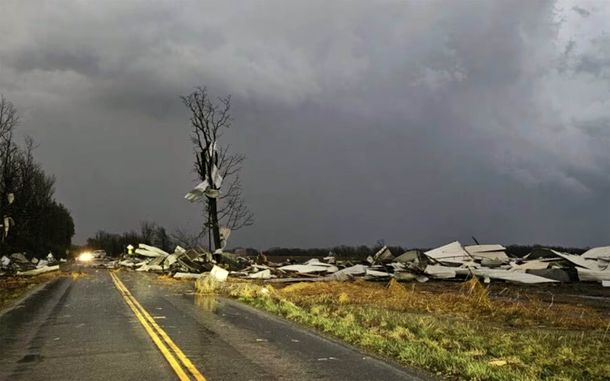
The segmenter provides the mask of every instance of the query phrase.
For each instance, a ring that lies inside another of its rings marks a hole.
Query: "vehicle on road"
[[[91,266],[96,266],[105,260],[107,253],[103,250],[97,250],[93,251],[84,251],[76,258],[76,262],[82,265]]]

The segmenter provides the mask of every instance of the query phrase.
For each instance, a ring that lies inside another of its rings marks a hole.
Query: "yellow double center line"
[[[152,339],[181,381],[190,381],[192,380],[187,374],[184,368],[198,381],[206,381],[205,378],[167,334],[155,321],[152,317],[142,306],[128,290],[116,274],[110,271],[110,275],[116,287],[127,304],[131,309],[148,334]]]

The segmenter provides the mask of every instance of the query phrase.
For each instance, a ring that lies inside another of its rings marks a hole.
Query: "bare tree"
[[[140,224],[141,243],[152,245],[156,235],[157,227],[156,223],[147,221],[142,221]]]
[[[14,131],[19,122],[19,117],[16,107],[2,95],[0,93],[0,189],[0,210],[2,218],[2,224],[7,224],[11,213],[10,208],[10,203],[8,196],[14,192],[16,173],[16,168],[13,164],[15,157],[19,150],[13,139]]]
[[[39,163],[35,161],[33,153],[35,146],[33,139],[26,137],[24,147],[15,142],[15,130],[20,122],[17,110],[13,104],[0,94],[0,220],[2,237],[0,244],[0,251],[7,252],[21,251],[25,250],[36,253],[47,253],[50,249],[57,255],[61,256],[70,245],[70,240],[74,233],[74,224],[69,212],[64,206],[53,199],[55,178],[46,174]]]
[[[4,95],[0,94],[0,140],[5,141],[12,133],[19,122],[19,118],[17,110],[13,104],[4,97]]]
[[[243,155],[231,153],[229,145],[221,146],[219,141],[225,130],[230,128],[232,123],[231,110],[231,100],[230,96],[213,100],[209,96],[205,87],[198,87],[190,94],[181,98],[191,115],[192,138],[195,156],[194,170],[202,183],[199,187],[203,194],[205,216],[206,220],[202,230],[208,234],[210,250],[213,242],[215,249],[222,248],[225,237],[221,234],[222,226],[231,230],[236,230],[253,223],[253,215],[246,206],[242,196],[242,190],[239,175],[244,159]]]
[[[179,228],[175,232],[171,234],[171,238],[175,243],[184,247],[185,248],[202,248],[205,246],[203,238],[203,233],[197,234],[193,234],[183,229]]]
[[[19,118],[16,107],[2,95],[0,95],[0,164],[2,167],[2,183],[3,191],[10,191],[6,188],[11,186],[6,183],[11,174],[9,173],[12,167],[11,163],[14,156],[18,149],[15,145],[13,139],[14,131],[19,122]],[[2,197],[4,202],[6,197]],[[2,196],[6,196],[4,193]]]

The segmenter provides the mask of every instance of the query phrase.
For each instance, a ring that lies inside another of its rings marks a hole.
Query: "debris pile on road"
[[[58,262],[50,252],[45,259],[39,259],[34,257],[30,260],[28,260],[24,253],[14,253],[9,256],[3,255],[0,259],[0,275],[10,275],[31,276],[53,271],[59,271],[59,266]]]
[[[599,282],[610,288],[610,246],[594,248],[581,255],[576,255],[538,247],[523,258],[512,258],[507,255],[505,246],[495,244],[463,246],[460,242],[456,241],[425,252],[411,250],[396,256],[385,246],[364,261],[338,260],[333,254],[322,259],[312,258],[302,263],[293,263],[289,259],[281,263],[273,263],[263,254],[248,258],[229,253],[218,252],[213,255],[205,250],[187,250],[178,246],[171,254],[152,246],[140,244],[133,254],[118,262],[120,266],[140,271],[150,271],[169,274],[178,279],[200,279],[218,271],[223,268],[227,269],[226,275],[235,278],[273,282],[328,281],[343,281],[359,278],[367,280],[386,280],[393,278],[399,281],[418,281],[464,279],[475,276],[487,283],[495,280],[528,284],[585,281]]]
[[[143,272],[149,271],[167,273],[171,273],[178,278],[197,278],[201,273],[211,270],[215,262],[210,253],[203,250],[187,250],[179,246],[171,254],[156,247],[144,244],[140,244],[133,254],[125,255],[116,265],[127,268],[131,268],[136,271]]]

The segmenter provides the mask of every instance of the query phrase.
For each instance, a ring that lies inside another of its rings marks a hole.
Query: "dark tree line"
[[[363,260],[370,256],[374,255],[383,245],[377,244],[372,246],[361,245],[359,246],[348,246],[344,245],[327,248],[311,248],[307,249],[293,248],[282,248],[276,247],[268,249],[264,253],[271,256],[292,257],[326,257],[331,251],[338,259],[354,259]],[[394,255],[399,255],[408,250],[400,246],[387,246]]]
[[[580,255],[590,248],[576,248],[572,247],[552,246],[548,246],[537,244],[532,245],[512,245],[506,246],[506,251],[509,256],[516,258],[521,258],[530,253],[533,249],[538,248],[546,248],[556,250],[556,251],[568,253]]]
[[[41,256],[51,252],[57,257],[64,257],[71,245],[71,240],[74,234],[74,222],[67,208],[54,200],[54,177],[46,174],[39,163],[35,159],[33,153],[35,146],[33,140],[27,136],[23,145],[19,145],[15,140],[15,130],[19,123],[19,117],[15,106],[0,94],[0,196],[1,230],[0,253],[5,254],[16,252],[25,252],[29,255]]]
[[[332,251],[339,259],[352,259],[363,260],[369,256],[373,255],[383,246],[383,242],[379,242],[372,246],[361,245],[359,246],[347,246],[343,245],[329,248],[310,248],[306,249],[296,248],[285,248],[275,247],[264,251],[264,253],[271,256],[290,257],[322,257],[327,256]],[[514,258],[521,258],[530,253],[533,249],[542,247],[552,249],[561,252],[576,254],[580,255],[585,252],[589,248],[578,248],[554,246],[548,246],[537,244],[532,245],[513,245],[505,246],[507,255]],[[408,250],[413,250],[426,251],[432,248],[409,248],[401,246],[387,246],[394,255],[399,255]],[[246,249],[250,253],[257,250]]]
[[[105,250],[108,255],[115,256],[125,252],[128,245],[136,247],[140,243],[155,246],[167,252],[173,252],[177,244],[186,245],[182,241],[179,236],[170,235],[164,227],[160,226],[153,222],[142,222],[139,231],[134,230],[127,232],[117,234],[103,231],[98,231],[95,236],[87,239],[87,248],[94,250]]]

